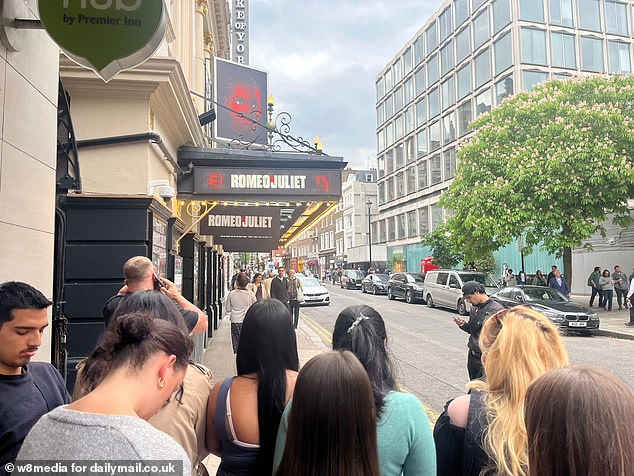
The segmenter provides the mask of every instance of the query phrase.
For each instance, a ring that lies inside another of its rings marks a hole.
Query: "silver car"
[[[304,301],[299,306],[314,305],[330,305],[330,297],[329,292],[315,277],[304,277],[297,274],[296,276],[300,281],[302,286],[304,297]]]

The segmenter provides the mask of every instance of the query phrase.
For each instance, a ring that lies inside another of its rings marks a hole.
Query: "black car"
[[[362,270],[356,270],[346,269],[348,270],[343,270],[341,278],[340,286],[341,288],[354,289],[361,288],[361,284],[365,274]]]
[[[527,305],[543,314],[561,330],[595,330],[599,328],[600,321],[597,313],[593,312],[587,308],[570,301],[565,295],[554,289],[548,287],[528,285],[524,286],[513,286],[505,287],[491,296],[498,300],[504,307],[508,308],[520,305]]]
[[[389,280],[389,276],[385,274],[368,274],[363,280],[361,285],[361,289],[363,293],[382,294],[387,294],[387,284]]]
[[[424,302],[423,295],[423,286],[425,278],[425,273],[395,273],[391,275],[387,285],[387,295],[388,299],[392,300],[398,297],[404,298],[407,303],[413,303],[417,301]]]

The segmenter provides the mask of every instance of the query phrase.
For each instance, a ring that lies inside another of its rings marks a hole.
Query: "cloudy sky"
[[[250,0],[250,65],[269,72],[269,93],[275,95],[275,111],[288,111],[293,117],[291,134],[312,141],[316,134],[321,138],[325,153],[344,157],[353,167],[367,167],[369,159],[375,167],[376,122],[374,82],[377,74],[442,4],[443,0]]]

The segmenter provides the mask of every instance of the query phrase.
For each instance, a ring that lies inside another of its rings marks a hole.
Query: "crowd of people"
[[[283,269],[267,284],[260,274],[250,280],[239,272],[227,299],[238,374],[220,380],[211,388],[211,372],[190,360],[193,347],[191,333],[200,329],[194,307],[168,282],[156,276],[154,268],[138,258],[125,269],[126,280],[115,305],[108,301],[109,321],[97,346],[79,366],[72,400],[59,373],[51,364],[30,362],[41,343],[51,301],[27,283],[9,282],[0,285],[0,474],[7,474],[6,463],[29,461],[170,461],[177,464],[175,475],[207,475],[203,461],[209,453],[219,456],[218,476],[252,475],[367,476],[500,475],[525,476],[634,475],[634,393],[620,379],[602,369],[586,366],[570,367],[567,353],[557,330],[545,316],[525,305],[502,310],[478,282],[466,282],[462,291],[473,307],[468,321],[458,317],[455,324],[468,333],[468,393],[449,401],[432,429],[424,406],[414,395],[402,392],[384,318],[368,305],[350,305],[339,313],[332,330],[332,350],[314,357],[300,369],[292,301],[298,299],[299,285],[290,271],[287,278]],[[136,289],[134,277],[156,284],[156,289]]]

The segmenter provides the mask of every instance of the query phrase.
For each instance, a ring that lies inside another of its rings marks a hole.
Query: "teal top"
[[[377,438],[379,463],[382,476],[436,476],[436,462],[435,447],[430,424],[422,404],[414,395],[400,392],[390,392],[385,398],[385,404],[380,418],[377,424]],[[288,423],[291,405],[290,401],[282,416],[277,438],[273,468],[273,474],[277,470],[281,461],[285,445],[288,428]]]

